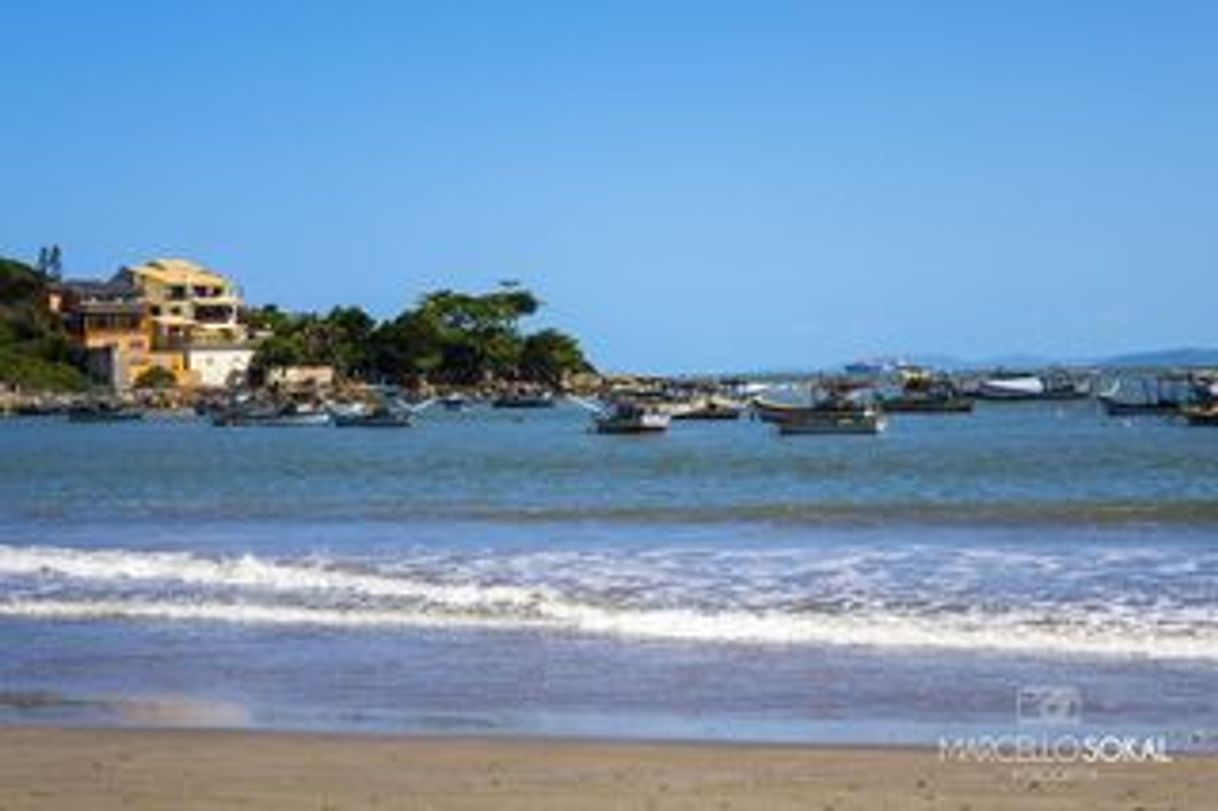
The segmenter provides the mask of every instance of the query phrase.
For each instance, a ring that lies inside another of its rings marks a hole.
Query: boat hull
[[[334,418],[334,426],[342,428],[406,428],[412,425],[409,415],[347,416],[336,416]]]
[[[755,413],[763,422],[779,422],[802,417],[815,411],[810,407],[777,403],[758,398],[753,401],[752,406]]]
[[[670,424],[670,415],[660,412],[648,411],[644,413],[639,413],[627,415],[611,415],[599,417],[594,421],[594,430],[600,434],[655,434],[665,432]]]
[[[634,423],[598,423],[595,427],[596,433],[608,435],[649,434],[657,434],[664,433],[667,429],[667,425],[660,426]]]
[[[720,407],[714,408],[704,408],[672,413],[672,419],[679,420],[724,421],[739,420],[743,409]]]
[[[1191,426],[1204,427],[1218,427],[1218,408],[1183,408],[1180,413],[1184,416],[1187,422]]]
[[[1027,378],[995,379],[982,381],[976,392],[976,396],[981,399],[1002,401],[1036,400],[1045,398],[1047,389],[1043,382],[1038,378]]]
[[[284,428],[307,427],[323,427],[331,424],[331,417],[327,414],[311,414],[307,415],[291,415],[260,417],[254,416],[226,415],[217,415],[213,420],[213,425],[219,427],[271,427]]]
[[[970,398],[916,399],[918,398],[895,398],[883,401],[884,412],[893,413],[926,414],[956,414],[969,413],[974,410],[974,401]]]
[[[1102,406],[1107,416],[1169,416],[1180,412],[1180,405],[1173,403],[1135,403],[1101,399]]]
[[[778,421],[778,430],[781,435],[874,435],[881,433],[886,427],[886,420],[883,415],[875,412],[855,413],[851,412],[826,412],[805,415],[795,418]]]

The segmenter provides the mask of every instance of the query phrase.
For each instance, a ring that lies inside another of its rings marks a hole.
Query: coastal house
[[[238,320],[243,301],[238,287],[226,277],[184,259],[156,259],[141,265],[124,267],[109,281],[68,281],[55,287],[56,305],[78,345],[84,349],[91,377],[118,390],[133,387],[144,373],[155,366],[170,371],[179,387],[226,388],[243,378],[255,353],[245,326]]]
[[[63,317],[69,335],[84,352],[87,370],[95,381],[119,389],[128,387],[150,364],[152,347],[152,332],[146,309],[134,288],[119,279],[103,282],[89,280],[74,280],[57,284],[53,291],[55,308]]]
[[[181,349],[201,345],[241,345],[247,340],[247,331],[237,318],[243,303],[240,292],[234,283],[218,274],[185,259],[155,259],[144,264],[121,269],[115,279],[134,288],[147,306],[153,327],[155,345],[162,350]]]
[[[136,289],[147,306],[152,327],[154,351],[179,360],[184,374],[178,377],[179,385],[209,388],[225,388],[241,381],[247,372],[254,354],[247,328],[238,320],[244,302],[239,288],[234,282],[222,275],[185,259],[155,259],[140,265],[124,267],[117,276]]]
[[[187,347],[184,351],[185,365],[192,375],[194,384],[200,387],[216,389],[233,387],[239,385],[244,381],[255,353],[253,346],[249,344],[195,344]]]

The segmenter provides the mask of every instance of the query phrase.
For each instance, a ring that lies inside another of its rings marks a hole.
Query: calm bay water
[[[1086,722],[1124,730],[1164,731],[1194,742],[1218,740],[1218,434],[1155,419],[1104,419],[1088,402],[1058,405],[982,405],[971,417],[896,416],[884,437],[780,437],[762,423],[678,424],[665,436],[633,438],[589,435],[582,411],[428,413],[408,430],[216,429],[200,421],[79,426],[49,419],[0,421],[0,716],[15,721],[233,723],[278,727],[583,734],[777,740],[915,741],[1012,722],[1015,691],[1026,685],[1070,685],[1083,692]]]

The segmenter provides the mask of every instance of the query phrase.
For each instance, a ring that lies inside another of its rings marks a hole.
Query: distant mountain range
[[[1049,367],[1096,367],[1119,368],[1142,367],[1218,367],[1218,348],[1192,347],[1180,347],[1165,349],[1148,349],[1144,352],[1131,352],[1098,358],[1052,358],[1035,354],[1007,354],[999,357],[976,359],[967,359],[929,354],[910,356],[910,362],[938,369],[1043,369]]]
[[[1118,367],[1135,366],[1218,366],[1218,348],[1180,348],[1133,353],[1114,356],[1098,361],[1101,365]]]
[[[965,370],[970,369],[1036,369],[1057,366],[1077,367],[1081,366],[1117,368],[1128,367],[1218,367],[1218,348],[1185,347],[1143,351],[1096,358],[1056,358],[1034,355],[1008,355],[975,360],[969,360],[938,355],[912,356],[911,362],[936,368]]]
[[[1027,354],[1014,354],[978,359],[969,359],[937,354],[913,354],[900,357],[902,361],[934,369],[961,371],[976,371],[1000,369],[1015,370],[1034,370],[1055,367],[1095,367],[1118,368],[1153,367],[1205,367],[1218,368],[1218,348],[1185,347],[1135,352],[1097,358],[1057,358]],[[731,375],[709,374],[705,376],[734,376],[751,379],[760,379],[802,377],[810,374],[842,368],[845,363],[819,369],[780,368],[739,372]]]

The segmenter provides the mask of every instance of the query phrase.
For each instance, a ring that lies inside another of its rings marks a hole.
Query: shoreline
[[[638,741],[526,737],[320,733],[253,730],[140,728],[109,729],[23,726],[0,728],[0,805],[7,809],[213,808],[290,809],[302,808],[517,809],[795,809],[994,809],[1157,808],[1200,809],[1218,793],[1218,756],[1179,756],[1172,763],[1111,766],[1060,781],[1031,773],[1017,776],[1008,765],[941,762],[933,748]]]

